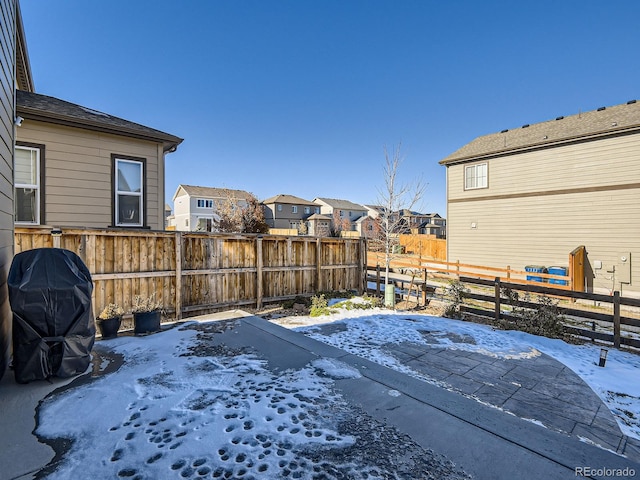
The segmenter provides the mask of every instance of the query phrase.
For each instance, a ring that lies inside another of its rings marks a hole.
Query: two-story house
[[[568,267],[570,252],[581,246],[586,247],[585,288],[603,293],[617,290],[628,295],[640,295],[640,104],[633,100],[624,104],[571,115],[479,137],[442,160],[447,172],[447,258],[467,263],[500,267],[524,268],[528,265]]]
[[[434,235],[438,238],[442,239],[446,238],[446,219],[441,217],[438,213],[431,213],[429,214],[425,214],[422,216],[423,222],[419,225],[418,229],[418,233],[423,234]]]
[[[336,228],[335,222],[339,222],[344,226],[349,226],[349,228],[341,228],[344,230],[355,230],[355,222],[360,218],[367,215],[368,211],[367,207],[352,202],[347,200],[318,197],[313,200],[313,202],[320,205],[320,213],[328,216],[333,219],[334,229]]]
[[[306,221],[311,215],[320,213],[320,206],[316,203],[292,195],[280,194],[262,201],[265,219],[270,228],[279,229],[300,229],[302,224],[306,226]]]
[[[215,231],[215,221],[218,220],[217,210],[227,202],[232,202],[240,208],[246,207],[252,195],[248,192],[242,190],[186,185],[180,184],[173,197],[174,208],[173,221],[176,230],[183,231],[203,231],[210,232]]]

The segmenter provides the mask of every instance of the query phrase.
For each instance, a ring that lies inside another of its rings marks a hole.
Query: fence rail
[[[58,233],[48,228],[15,228],[15,253],[35,248],[54,247],[71,250],[81,257],[91,272],[94,283],[93,306],[96,313],[106,304],[116,302],[129,311],[135,295],[148,296],[155,293],[167,313],[174,314],[177,318],[235,306],[252,305],[259,307],[266,303],[329,290],[355,290],[362,292],[365,286],[366,262],[366,245],[363,239],[210,234],[204,233],[76,229],[63,229]]]
[[[562,289],[505,282],[496,277],[493,281],[462,276],[459,280],[463,283],[493,287],[494,291],[491,295],[472,293],[467,297],[493,304],[493,310],[477,308],[464,307],[465,311],[497,319],[509,318],[509,314],[504,311],[502,307],[509,304],[502,294],[502,289],[508,289],[550,296],[561,299],[580,299],[611,304],[613,313],[608,314],[559,305],[558,310],[560,314],[598,321],[607,325],[611,332],[596,332],[594,323],[592,329],[588,329],[571,326],[567,327],[571,333],[579,336],[609,342],[617,348],[623,345],[640,348],[640,339],[628,328],[627,336],[623,336],[622,325],[636,329],[640,328],[640,319],[621,316],[621,306],[640,307],[640,299],[623,297],[616,291],[612,296],[582,292],[568,291]],[[527,308],[535,308],[537,304],[530,302],[520,302],[520,306]]]
[[[571,290],[573,282],[571,273],[567,275],[559,275],[513,269],[509,266],[502,268],[462,263],[459,261],[451,262],[429,259],[424,259],[414,255],[392,255],[390,267],[410,270],[414,269],[426,271],[431,275],[453,278],[464,276],[494,280],[497,276],[502,280],[515,282],[527,285],[538,286],[543,282],[551,282],[556,289]],[[378,252],[369,252],[367,259],[368,267],[374,267],[385,263],[385,254]]]
[[[397,281],[415,286],[422,290],[423,304],[426,304],[426,290],[423,286],[434,287],[435,283],[427,284],[428,280],[436,277],[455,278],[466,284],[478,287],[469,293],[467,298],[488,304],[488,307],[463,305],[464,311],[482,316],[498,319],[509,318],[509,314],[502,307],[508,304],[502,293],[502,289],[509,289],[534,294],[551,296],[560,300],[566,299],[572,301],[567,305],[558,305],[558,311],[569,318],[574,324],[567,327],[570,333],[577,336],[612,343],[616,348],[622,345],[640,349],[640,318],[621,315],[621,306],[636,308],[640,307],[640,299],[620,296],[619,291],[609,295],[570,290],[570,285],[550,284],[534,281],[527,281],[526,276],[531,275],[569,282],[571,276],[559,276],[497,268],[463,264],[458,262],[421,261],[411,256],[403,255],[394,257],[390,265],[395,269],[403,269],[420,274],[403,280],[398,280],[396,275],[391,276]],[[378,263],[383,261],[383,255],[369,252],[368,259],[369,277],[377,282],[376,290],[379,295],[381,277]],[[585,304],[575,303],[576,299],[610,305],[609,309],[589,310]],[[519,305],[526,308],[536,308],[537,303],[522,301]],[[437,286],[442,288],[444,284],[438,283]]]

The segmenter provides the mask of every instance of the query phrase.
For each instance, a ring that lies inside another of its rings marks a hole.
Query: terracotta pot
[[[119,317],[115,317],[107,319],[98,319],[98,325],[103,339],[104,338],[108,338],[117,337],[118,331],[121,325],[122,317],[118,316]]]
[[[133,314],[134,322],[134,333],[137,334],[150,333],[159,331],[160,329],[161,311],[154,311],[152,312],[138,312]]]

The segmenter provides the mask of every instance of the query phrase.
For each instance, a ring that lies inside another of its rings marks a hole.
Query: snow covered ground
[[[263,360],[250,353],[211,348],[202,324],[188,323],[165,332],[144,337],[122,337],[108,341],[108,346],[125,361],[115,372],[46,399],[40,410],[37,435],[50,439],[71,438],[70,450],[48,472],[51,479],[82,478],[280,478],[347,478],[356,472],[368,478],[414,478],[418,471],[422,478],[467,478],[446,459],[439,458],[403,436],[351,407],[331,388],[335,379],[358,377],[360,372],[337,360],[320,359],[299,370],[273,373]],[[295,317],[301,332],[381,364],[414,374],[381,349],[388,342],[425,342],[419,330],[440,334],[438,347],[472,350],[501,358],[527,358],[543,352],[561,361],[582,377],[609,406],[626,434],[640,439],[640,356],[610,349],[605,369],[596,366],[600,348],[592,345],[576,346],[519,332],[494,331],[491,327],[412,313],[376,309],[345,311],[321,318]],[[313,324],[335,322],[343,323],[332,335],[321,335]],[[474,342],[452,342],[451,334]],[[403,461],[407,468],[404,473],[397,468]],[[378,447],[375,452],[362,449]],[[368,437],[367,443],[356,441]]]
[[[309,326],[300,326],[295,329],[314,338],[386,366],[420,378],[421,374],[412,370],[384,351],[382,346],[387,343],[411,342],[434,346],[426,341],[419,331],[439,332],[437,348],[463,349],[501,358],[525,358],[535,356],[542,352],[566,365],[583,379],[609,407],[623,432],[628,436],[640,439],[640,355],[613,349],[609,349],[605,368],[597,366],[601,347],[592,344],[572,345],[560,340],[531,335],[523,332],[496,330],[489,326],[426,315],[403,312],[394,312],[380,308],[371,310],[342,310],[337,314],[320,317],[295,317],[296,325],[303,325],[308,322]],[[315,325],[329,322],[341,322],[347,327],[330,335],[323,335]],[[474,340],[467,342],[455,342],[448,338],[451,333]]]

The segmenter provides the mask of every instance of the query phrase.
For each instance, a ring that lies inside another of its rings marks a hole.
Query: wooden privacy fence
[[[73,251],[81,257],[91,272],[94,283],[93,307],[96,314],[108,303],[116,302],[129,312],[135,295],[148,296],[155,293],[167,313],[174,313],[177,319],[199,313],[244,305],[261,307],[263,303],[293,298],[299,295],[310,295],[322,291],[356,290],[361,293],[365,287],[366,263],[366,245],[364,239],[355,239],[215,234],[205,233],[77,229],[62,229],[57,233],[48,228],[15,228],[15,252],[44,247],[58,247]]]
[[[399,242],[401,246],[403,246],[407,254],[413,254],[425,258],[432,258],[432,259],[445,261],[447,257],[446,244],[446,239],[437,239],[434,235],[412,234],[399,234]]]
[[[574,318],[591,320],[591,329],[587,329],[576,326],[567,326],[570,333],[583,337],[612,343],[617,348],[623,345],[640,348],[640,341],[637,336],[640,328],[640,319],[621,316],[621,305],[640,307],[640,299],[621,297],[617,290],[612,296],[606,295],[564,290],[556,288],[503,282],[497,277],[493,281],[467,277],[461,277],[460,282],[494,288],[494,292],[490,295],[474,292],[467,293],[467,298],[493,303],[493,310],[474,307],[464,306],[464,311],[488,317],[493,317],[497,320],[510,317],[502,307],[509,304],[507,299],[502,296],[502,289],[508,289],[530,293],[552,296],[559,299],[584,300],[611,304],[613,313],[606,313],[570,307],[558,306],[558,313]],[[530,302],[520,302],[521,306],[528,308],[536,308],[537,304]],[[596,331],[596,322],[601,331]],[[589,322],[582,322],[583,326]],[[623,327],[626,327],[626,335]]]

